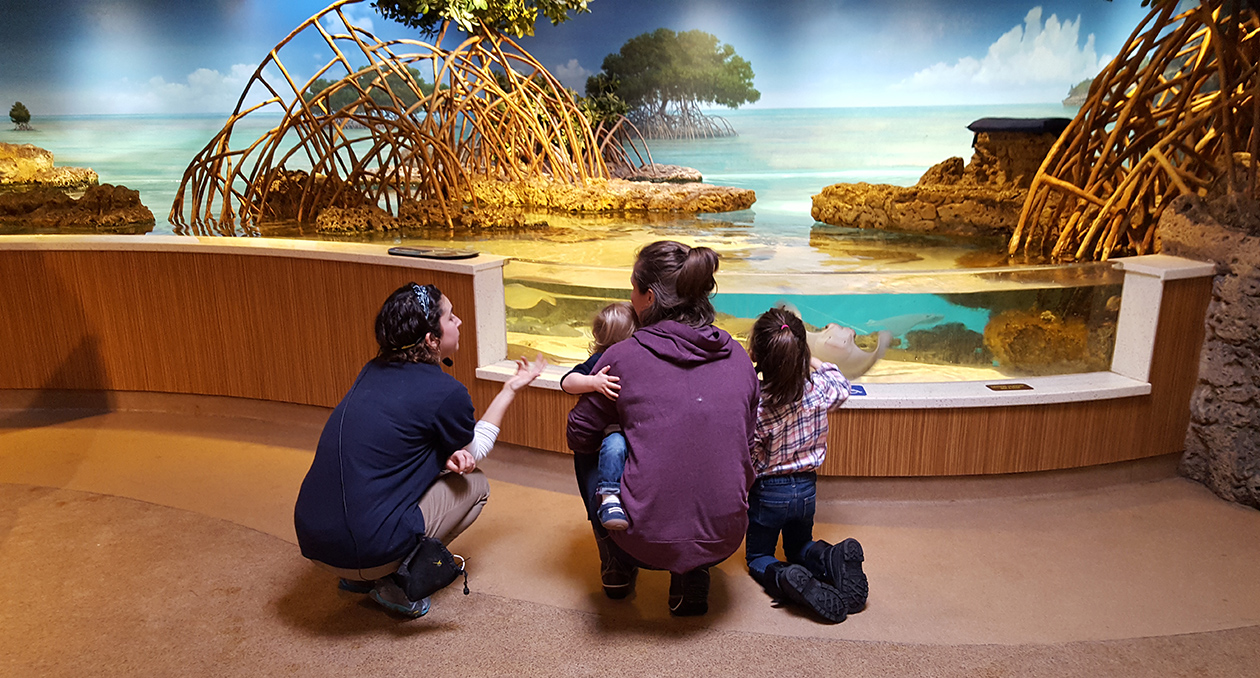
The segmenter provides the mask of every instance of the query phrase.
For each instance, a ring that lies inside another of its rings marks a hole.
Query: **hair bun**
[[[709,247],[692,247],[689,251],[679,271],[676,281],[676,288],[679,296],[686,298],[705,298],[712,292],[716,285],[714,277],[719,265],[719,255]]]

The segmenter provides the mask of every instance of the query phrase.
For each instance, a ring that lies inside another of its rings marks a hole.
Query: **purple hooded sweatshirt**
[[[641,329],[630,338],[608,348],[592,372],[606,365],[620,378],[621,390],[615,402],[599,394],[585,394],[568,415],[567,443],[576,454],[597,454],[606,426],[619,423],[627,439],[629,450],[621,484],[621,499],[630,519],[630,529],[610,533],[618,546],[647,566],[679,573],[721,561],[737,551],[747,529],[747,493],[755,478],[749,451],[755,430],[759,388],[754,368],[745,350],[724,331],[710,325],[698,329],[673,321],[663,321]]]

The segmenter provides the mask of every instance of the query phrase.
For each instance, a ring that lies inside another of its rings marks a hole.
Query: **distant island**
[[[1090,88],[1093,82],[1093,78],[1083,80],[1072,87],[1067,96],[1062,102],[1065,107],[1071,107],[1078,108],[1084,105],[1088,97]]]

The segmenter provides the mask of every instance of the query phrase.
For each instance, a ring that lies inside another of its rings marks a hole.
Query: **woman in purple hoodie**
[[[603,587],[609,598],[622,599],[633,591],[639,566],[671,572],[669,604],[672,615],[702,615],[708,610],[709,568],[736,552],[747,529],[747,492],[754,479],[749,450],[755,430],[759,388],[754,368],[743,347],[726,332],[712,325],[715,315],[710,299],[719,258],[712,249],[659,240],[641,249],[633,269],[631,300],[641,326],[631,337],[608,348],[592,371],[611,366],[610,374],[621,376],[619,397],[613,401],[597,393],[584,395],[568,415],[567,440],[575,455],[575,470],[599,549]],[[630,446],[621,482],[621,500],[631,523],[628,529],[610,534],[595,518],[597,454],[606,426],[619,424]]]

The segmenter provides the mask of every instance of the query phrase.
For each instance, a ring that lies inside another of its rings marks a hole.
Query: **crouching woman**
[[[714,291],[718,257],[712,249],[659,240],[640,251],[632,273],[631,301],[641,326],[631,337],[608,348],[592,371],[608,366],[621,379],[619,397],[614,401],[597,393],[584,395],[568,415],[567,441],[575,453],[575,470],[600,553],[603,590],[611,598],[623,598],[633,591],[639,566],[670,571],[669,608],[675,616],[701,615],[708,611],[709,568],[736,552],[747,528],[747,495],[754,478],[750,456],[759,399],[759,384],[748,354],[728,333],[712,325],[716,314],[708,296]],[[598,451],[607,426],[619,425],[629,445],[619,493],[630,524],[626,530],[610,533],[596,520]]]
[[[322,433],[311,466],[303,482],[295,506],[295,529],[303,556],[341,577],[341,589],[368,594],[385,608],[415,618],[429,611],[429,599],[409,600],[395,572],[403,558],[415,548],[421,535],[435,538],[447,545],[476,520],[489,496],[489,482],[475,466],[493,447],[503,415],[518,391],[539,375],[546,362],[519,362],[516,375],[506,383],[478,422],[467,388],[439,367],[458,351],[460,322],[449,300],[435,286],[410,283],[390,294],[374,321],[379,354],[363,367],[352,387],[332,413]]]

